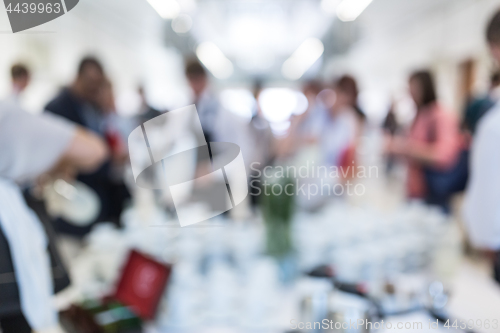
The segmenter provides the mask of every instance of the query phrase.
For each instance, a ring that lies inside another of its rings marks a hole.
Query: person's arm
[[[49,173],[62,165],[71,168],[76,172],[86,172],[94,170],[103,162],[107,155],[106,145],[102,139],[66,120],[50,114],[34,115],[28,113],[21,109],[6,109],[0,121],[0,151],[2,155],[0,162],[0,177],[11,179],[18,183],[25,183],[33,181],[42,175]]]
[[[460,142],[460,135],[457,121],[452,115],[441,113],[434,121],[435,130],[436,136],[435,141],[431,143],[413,142],[409,139],[397,136],[389,140],[387,152],[405,157],[422,164],[436,166],[445,168],[450,166],[456,159]]]
[[[91,132],[76,126],[73,137],[64,151],[62,151],[60,156],[52,168],[38,178],[38,183],[42,184],[46,181],[52,178],[61,178],[71,182],[80,172],[87,173],[95,171],[107,158],[109,154],[108,148],[103,140]]]
[[[91,172],[98,168],[105,160],[108,156],[108,150],[104,141],[94,134],[82,128],[78,127],[75,131],[75,134],[69,145],[61,157],[59,163],[62,163],[71,166],[80,171],[87,172]]]

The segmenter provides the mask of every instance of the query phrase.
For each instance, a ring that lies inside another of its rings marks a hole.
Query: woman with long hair
[[[408,161],[407,194],[409,198],[424,199],[427,203],[438,205],[448,210],[449,198],[434,198],[430,192],[431,180],[426,175],[427,170],[438,170],[445,172],[455,165],[459,156],[461,145],[458,117],[438,103],[433,77],[429,71],[419,71],[412,74],[409,81],[409,91],[417,110],[415,118],[407,136],[396,136],[389,141],[387,148],[388,153],[403,157]]]

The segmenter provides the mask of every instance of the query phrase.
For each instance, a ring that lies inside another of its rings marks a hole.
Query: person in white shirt
[[[26,65],[20,63],[14,64],[11,68],[12,91],[11,93],[10,100],[15,103],[19,103],[20,96],[26,89],[30,83],[31,77],[30,72]]]
[[[189,60],[186,65],[185,70],[185,74],[193,94],[193,101],[196,106],[205,137],[206,142],[215,141],[219,141],[220,137],[217,126],[217,122],[221,118],[220,114],[221,108],[219,101],[215,94],[209,89],[209,79],[205,68],[196,60]]]
[[[300,150],[307,149],[317,144],[319,139],[318,137],[327,118],[327,108],[318,96],[322,90],[323,86],[321,82],[315,80],[311,80],[305,84],[302,91],[307,100],[308,104],[307,108],[301,115],[292,115],[290,119],[290,125],[287,136],[279,142],[278,153],[278,158],[287,158],[296,155]]]
[[[193,95],[193,102],[196,106],[197,111],[201,124],[203,130],[204,138],[196,138],[203,144],[206,142],[229,142],[237,144],[241,147],[243,155],[247,157],[251,155],[247,147],[251,142],[249,131],[249,127],[244,118],[224,108],[221,104],[218,96],[210,87],[210,81],[207,72],[201,63],[195,59],[187,61],[185,68],[185,74]],[[251,164],[247,161],[247,165]]]
[[[358,120],[357,102],[358,92],[356,81],[350,76],[344,75],[334,83],[334,89],[336,98],[334,104],[329,108],[328,113],[323,122],[320,138],[320,142],[322,153],[324,157],[324,163],[329,166],[335,166],[340,167],[346,158],[347,154],[355,148],[357,138],[361,135],[361,124]]]
[[[473,246],[494,253],[494,266],[495,278],[500,284],[500,150],[498,146],[500,142],[500,102],[497,103],[479,122],[472,147],[470,179],[466,193],[464,208],[464,216],[470,240]],[[492,54],[496,61],[500,64],[500,11],[498,11],[490,21],[487,31],[487,39]]]
[[[11,102],[0,102],[0,228],[8,242],[16,279],[19,291],[19,301],[22,314],[4,314],[0,312],[0,328],[3,333],[20,333],[33,331],[38,332],[61,332],[58,322],[57,312],[52,303],[53,285],[50,270],[50,261],[47,249],[47,238],[38,218],[28,207],[21,194],[20,185],[34,181],[43,174],[50,173],[56,174],[57,170],[71,168],[81,171],[92,171],[102,163],[108,155],[105,143],[95,135],[57,116],[44,114],[40,115],[30,114]],[[0,304],[5,307],[7,300],[1,299]]]

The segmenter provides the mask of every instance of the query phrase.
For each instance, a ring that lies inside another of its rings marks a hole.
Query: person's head
[[[145,98],[145,90],[143,85],[139,85],[137,88],[137,92],[139,96],[140,96],[142,100],[143,99]]]
[[[303,85],[302,91],[310,103],[315,100],[318,95],[322,90],[322,84],[320,81],[316,80],[310,80]]]
[[[348,75],[345,75],[340,78],[334,83],[334,89],[336,97],[332,112],[338,112],[338,111],[348,107],[355,108],[357,104],[358,93],[358,89],[356,81],[353,77]]]
[[[263,89],[263,81],[259,79],[258,79],[254,81],[252,87],[252,93],[256,101],[258,100],[261,93]]]
[[[500,86],[500,71],[497,71],[493,73],[490,78],[490,89],[492,90]]]
[[[11,67],[11,76],[13,88],[16,92],[20,93],[20,92],[24,91],[29,84],[30,80],[30,73],[28,69],[25,65],[21,64],[16,64]]]
[[[416,105],[418,110],[419,110],[435,102],[437,98],[436,94],[434,81],[431,73],[426,70],[418,71],[414,73],[410,76],[409,83],[409,90],[410,94]]]
[[[487,27],[486,34],[486,38],[493,56],[498,63],[500,63],[500,11],[497,11],[490,21]]]
[[[75,82],[74,87],[78,95],[86,100],[90,102],[96,102],[98,98],[100,91],[101,87],[105,81],[105,76],[103,68],[100,62],[96,58],[92,57],[85,57],[80,63],[78,69],[77,77]]]
[[[207,74],[204,68],[199,61],[195,60],[189,60],[186,65],[185,70],[185,74],[191,88],[196,97],[200,96],[206,88],[208,83],[208,79]]]

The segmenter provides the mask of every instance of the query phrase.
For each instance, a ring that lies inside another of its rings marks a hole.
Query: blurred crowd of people
[[[100,200],[100,211],[94,222],[112,222],[119,224],[120,215],[130,197],[124,171],[129,164],[127,144],[127,136],[134,128],[168,111],[156,109],[148,105],[143,87],[137,89],[141,99],[140,111],[136,116],[125,118],[117,114],[112,81],[97,58],[87,57],[80,62],[75,79],[47,104],[41,115],[30,115],[19,106],[19,97],[30,83],[30,71],[25,65],[17,64],[12,67],[12,93],[0,106],[0,222],[7,246],[12,261],[0,261],[0,265],[12,266],[18,279],[19,293],[12,296],[12,303],[0,303],[0,322],[4,332],[29,332],[30,326],[39,331],[57,326],[56,314],[45,303],[50,297],[52,285],[48,268],[50,259],[46,253],[47,238],[23,198],[21,190],[38,186],[39,182],[51,178],[77,179],[95,191]],[[471,241],[475,246],[492,251],[495,259],[496,277],[500,282],[500,215],[498,201],[500,197],[500,151],[496,145],[500,140],[499,73],[493,75],[488,95],[472,99],[468,103],[461,123],[457,112],[450,111],[439,102],[432,73],[426,69],[413,73],[409,78],[409,93],[416,107],[416,115],[410,127],[402,130],[392,109],[383,125],[386,135],[385,154],[390,161],[403,160],[408,164],[407,195],[409,199],[419,199],[449,212],[451,197],[467,189],[464,212]],[[296,155],[305,147],[317,147],[320,151],[318,164],[343,167],[356,164],[356,151],[368,120],[358,103],[358,86],[354,77],[345,75],[328,84],[315,80],[304,83],[302,91],[308,102],[307,110],[299,115],[292,116],[286,136],[276,137],[257,102],[250,122],[245,122],[223,108],[210,84],[209,74],[197,60],[188,60],[185,72],[207,142],[227,141],[240,144],[247,164],[258,162],[261,169],[273,163],[282,163]],[[488,27],[487,39],[494,57],[500,63],[500,13],[496,13]],[[88,233],[92,225],[78,228],[59,217],[54,225],[58,232],[80,237]],[[256,83],[253,94],[258,102],[262,86]]]

